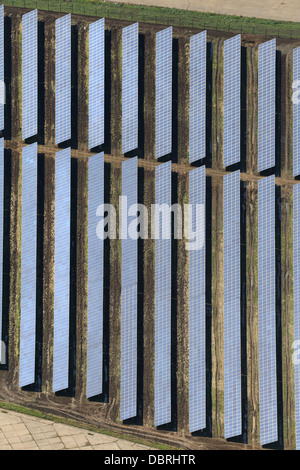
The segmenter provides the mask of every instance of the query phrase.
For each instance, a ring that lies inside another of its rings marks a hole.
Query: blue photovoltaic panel
[[[37,258],[36,254],[37,250],[37,142],[31,145],[23,148],[22,155],[22,243],[21,266],[21,314],[20,337],[20,361],[19,386],[23,387],[35,382],[35,359],[36,337],[36,264]]]
[[[105,19],[101,19],[89,25],[89,149],[96,147],[104,143],[104,102],[105,94],[104,85],[105,63]]]
[[[297,99],[293,101],[293,163],[293,177],[300,175],[300,143],[299,139],[300,135],[300,100],[298,97],[298,91],[300,88],[300,47],[293,50],[293,86],[295,95]]]
[[[136,157],[122,163],[122,196],[121,219],[122,253],[122,284],[121,307],[121,408],[120,417],[122,421],[136,416],[137,390],[137,293],[138,271],[138,241],[128,229],[130,225],[136,218],[129,210],[134,210],[134,205],[138,204],[138,159]]]
[[[4,129],[4,109],[5,97],[4,74],[4,5],[0,5],[0,131]]]
[[[55,162],[55,263],[54,298],[54,342],[53,375],[53,391],[56,392],[68,388],[69,362],[69,314],[70,270],[70,223],[71,193],[71,153],[70,148],[68,148],[56,153]]]
[[[241,97],[240,93],[241,75],[241,36],[239,35],[229,39],[224,42],[224,103],[223,126],[223,160],[224,168],[240,161],[240,113]]]
[[[271,168],[275,165],[275,92],[276,70],[276,39],[275,39],[259,45],[258,81],[258,172]]]
[[[126,287],[130,285],[138,283],[137,274],[137,240],[133,239],[132,234],[128,232],[129,225],[137,218],[134,216],[129,216],[128,212],[130,208],[134,209],[133,206],[138,203],[138,158],[135,157],[122,163],[122,197],[121,220],[122,224],[121,228],[122,240],[122,267],[126,268],[122,270],[122,287]]]
[[[122,288],[121,299],[121,303],[122,307],[121,312],[121,404],[120,419],[125,420],[136,416],[137,412],[136,405],[137,407],[137,284],[132,285],[124,288]]]
[[[138,146],[138,48],[139,30],[138,23],[136,23],[127,27],[122,29],[122,154],[136,149]]]
[[[171,219],[170,215],[171,199],[171,161],[161,165],[156,168],[156,205],[165,205],[165,209],[159,214],[158,206],[156,206],[155,229],[156,233],[155,250],[155,426],[162,425],[171,422],[171,239],[170,235]]]
[[[277,425],[277,386],[276,363],[276,299],[275,284],[276,280],[275,271],[275,176],[273,175],[258,181],[258,289],[259,321],[259,378],[260,420],[260,441],[262,445],[274,442],[278,440]]]
[[[189,173],[189,202],[190,206],[189,233],[190,244],[189,249],[189,428],[191,433],[206,428],[206,382],[205,335],[205,239],[205,204],[206,198],[205,165],[194,170]]]
[[[204,158],[206,154],[206,50],[207,46],[206,41],[207,35],[206,30],[190,38],[190,128],[189,143],[190,147],[189,158],[190,163],[191,163]]]
[[[241,348],[240,305],[241,292],[240,271],[240,170],[224,175],[223,182],[223,187],[224,197],[223,206],[224,210],[223,215],[223,255],[224,263],[223,267],[224,281],[224,407],[225,439],[242,434],[241,385]]]
[[[55,104],[55,130],[56,134],[55,143],[58,144],[66,141],[71,138],[71,13],[56,20],[56,74],[55,95],[56,99]]]
[[[172,26],[166,29],[156,33],[156,132],[155,136],[156,142],[156,158],[159,158],[170,153],[172,149]]]
[[[89,190],[88,229],[88,323],[87,356],[87,398],[102,394],[103,360],[103,290],[104,268],[104,240],[98,237],[97,226],[99,222],[99,218],[97,215],[97,210],[99,206],[104,204],[104,154],[102,153],[89,157]]]
[[[22,16],[22,138],[26,139],[35,135],[38,133],[38,11],[35,10]]]
[[[293,189],[293,268],[294,290],[294,330],[295,350],[298,350],[298,342],[300,339],[300,242],[299,244],[300,236],[300,187],[298,183]],[[300,451],[300,365],[298,360],[294,361],[295,367],[295,416],[296,438],[296,449]]]
[[[2,137],[0,140],[0,342],[2,339],[2,296],[3,290],[2,292],[3,274],[3,240],[4,236],[3,232],[4,228],[4,140]],[[0,352],[0,359],[3,360],[1,357],[1,349]]]

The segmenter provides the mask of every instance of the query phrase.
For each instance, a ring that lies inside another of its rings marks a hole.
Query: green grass
[[[148,441],[147,439],[139,438],[117,432],[115,432],[105,429],[98,428],[94,426],[79,422],[70,419],[57,416],[42,412],[31,408],[27,408],[23,406],[9,403],[0,402],[0,409],[5,410],[26,414],[27,415],[36,417],[41,419],[48,420],[58,423],[75,427],[88,431],[105,435],[113,437],[120,439],[124,439],[131,442],[138,444],[143,445],[154,448],[160,450],[182,450],[178,447],[169,446],[156,442]]]
[[[275,36],[287,38],[300,38],[300,24],[296,22],[280,21],[217,14],[197,12],[171,8],[154,7],[138,5],[116,4],[95,0],[87,0],[63,1],[59,2],[52,0],[5,0],[4,4],[10,6],[33,8],[37,8],[41,10],[56,11],[101,17],[126,20],[177,26],[192,27],[202,29],[259,34],[266,36]]]

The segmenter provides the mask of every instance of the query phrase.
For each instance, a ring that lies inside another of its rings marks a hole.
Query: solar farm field
[[[24,18],[29,9],[5,7],[4,28],[4,68],[7,93],[0,150],[3,191],[3,271],[2,338],[7,346],[7,364],[0,365],[0,400],[13,402],[188,449],[292,448],[296,448],[296,420],[300,414],[294,393],[299,394],[293,361],[294,321],[294,273],[293,228],[293,194],[297,197],[298,174],[292,173],[296,166],[297,133],[293,129],[293,81],[298,72],[294,50],[300,46],[300,40],[272,38],[133,22],[51,12],[37,11],[38,114],[25,104],[32,91],[24,88],[22,67],[29,59],[23,54]],[[183,206],[193,200],[205,206],[201,237],[202,242],[200,253],[186,251],[186,234],[179,240],[122,240],[118,237],[101,243],[95,238],[97,223],[90,210],[103,202],[115,205],[117,220],[122,212],[118,199],[123,195],[146,206],[150,212],[151,204],[169,202]],[[31,223],[22,214],[22,208],[31,216],[31,195],[36,195],[36,220]],[[22,134],[27,117],[30,124],[37,118],[37,130]],[[67,39],[59,43],[58,27],[64,23]],[[27,320],[28,302],[34,299],[36,311]],[[26,156],[29,148],[36,166],[32,167]],[[37,263],[29,253],[36,251]],[[28,174],[33,183],[27,187]]]

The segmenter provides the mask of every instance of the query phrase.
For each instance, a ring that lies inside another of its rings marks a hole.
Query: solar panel
[[[190,38],[190,128],[189,143],[190,147],[189,158],[190,163],[194,162],[205,157],[206,153],[206,46],[207,33],[204,31],[195,35]]]
[[[138,159],[136,157],[122,163],[122,195],[121,222],[122,244],[122,283],[121,306],[121,408],[120,417],[122,421],[136,416],[137,390],[137,298],[138,266],[138,242],[128,232],[128,227],[134,217],[129,217],[128,210],[138,203]]]
[[[276,299],[275,284],[276,280],[275,273],[275,176],[273,175],[258,181],[258,294],[259,316],[259,379],[260,421],[260,440],[262,445],[274,442],[278,440],[277,427],[277,387],[276,364]]]
[[[89,25],[89,149],[104,144],[104,109],[105,93],[104,86],[105,64],[105,19],[101,19]]]
[[[201,236],[199,242],[199,246],[195,245],[189,252],[189,429],[191,433],[206,428],[206,365],[205,352],[206,348],[205,339],[205,232],[205,193],[206,189],[205,174],[205,165],[189,172],[189,198],[190,210],[189,233],[190,243],[192,243],[196,233],[201,229]]]
[[[274,39],[259,45],[258,80],[258,172],[271,168],[275,165],[275,105],[276,55],[276,39]]]
[[[71,13],[56,20],[56,48],[55,93],[55,133],[56,131],[55,143],[58,144],[66,141],[71,138]]]
[[[157,33],[156,34],[156,132],[155,136],[156,142],[156,158],[159,158],[170,153],[172,149],[172,26]]]
[[[139,29],[138,22],[134,24],[122,29],[122,154],[133,150],[138,147],[138,51]]]
[[[35,135],[38,133],[38,11],[35,10],[22,16],[22,100],[22,138],[26,139]]]
[[[241,94],[240,86],[241,82],[241,36],[237,35],[229,39],[224,42],[224,103],[223,126],[223,163],[225,167],[236,163],[240,161],[240,116]]]
[[[87,351],[87,398],[102,394],[103,360],[103,296],[104,262],[104,244],[103,239],[99,239],[96,234],[97,225],[99,221],[96,214],[98,206],[104,204],[104,153],[89,157],[89,186],[88,233],[88,328]]]
[[[3,286],[2,288],[3,282],[3,246],[4,232],[3,234],[4,226],[4,140],[2,137],[0,140],[0,342],[2,339],[2,300]],[[0,352],[0,364],[2,359],[1,356],[1,349]]]
[[[23,387],[35,382],[35,358],[36,336],[36,278],[37,248],[37,143],[33,144],[23,148],[22,153],[22,244],[21,267],[21,313],[20,336],[20,357],[19,386]]]
[[[224,175],[223,182],[223,189],[224,195],[223,208],[223,251],[224,263],[223,267],[224,279],[224,378],[224,414],[225,438],[228,438],[240,435],[242,431],[241,400],[241,343],[240,310],[241,285],[240,278],[241,274],[240,269],[240,171],[235,172]]]
[[[155,426],[159,426],[171,422],[171,238],[162,238],[168,236],[170,231],[171,221],[170,213],[167,209],[161,216],[156,215],[155,223],[156,227],[155,254]],[[156,213],[159,214],[157,205],[166,204],[170,210],[171,204],[171,161],[156,167]]]
[[[293,268],[294,290],[294,340],[298,342],[300,338],[300,242],[299,244],[300,236],[300,186],[298,184],[293,187]],[[296,449],[300,450],[300,366],[299,361],[294,361],[295,369],[294,368],[295,376],[295,416],[296,438]]]
[[[121,315],[122,320],[121,325],[121,406],[120,419],[125,420],[136,416],[137,410],[136,405],[137,407],[137,284],[132,285],[124,288],[122,288],[121,299],[122,310]]]
[[[4,5],[0,5],[0,130],[1,132],[4,128],[4,112],[5,96],[4,73]]]
[[[54,329],[53,374],[53,391],[56,392],[68,388],[69,350],[69,303],[70,281],[70,229],[71,187],[71,150],[68,148],[56,153],[55,162],[55,267],[54,290]]]
[[[122,287],[126,287],[130,285],[138,283],[137,274],[137,240],[132,239],[127,230],[129,223],[136,218],[134,217],[128,217],[128,209],[138,202],[137,184],[138,178],[138,158],[135,157],[122,163],[122,196],[124,199],[124,204],[122,207],[121,221],[122,221],[121,231],[122,235],[122,266],[126,269],[122,270]]]
[[[295,102],[293,99],[294,104],[293,105],[293,177],[300,175],[300,140],[299,142],[300,133],[299,129],[300,125],[300,101],[298,98]],[[293,85],[299,83],[300,83],[300,47],[293,49]],[[296,90],[299,90],[299,85],[296,85]]]

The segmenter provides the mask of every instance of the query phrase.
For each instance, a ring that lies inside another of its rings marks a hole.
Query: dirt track
[[[211,0],[208,2],[205,0],[107,0],[107,2],[119,3],[138,4],[152,6],[158,6],[170,8],[176,8],[204,12],[215,13],[239,16],[250,17],[263,18],[286,21],[299,21],[300,15],[300,5],[298,0],[266,0],[262,2],[259,0],[254,0],[250,1],[246,0],[239,0],[239,2],[232,0]]]

